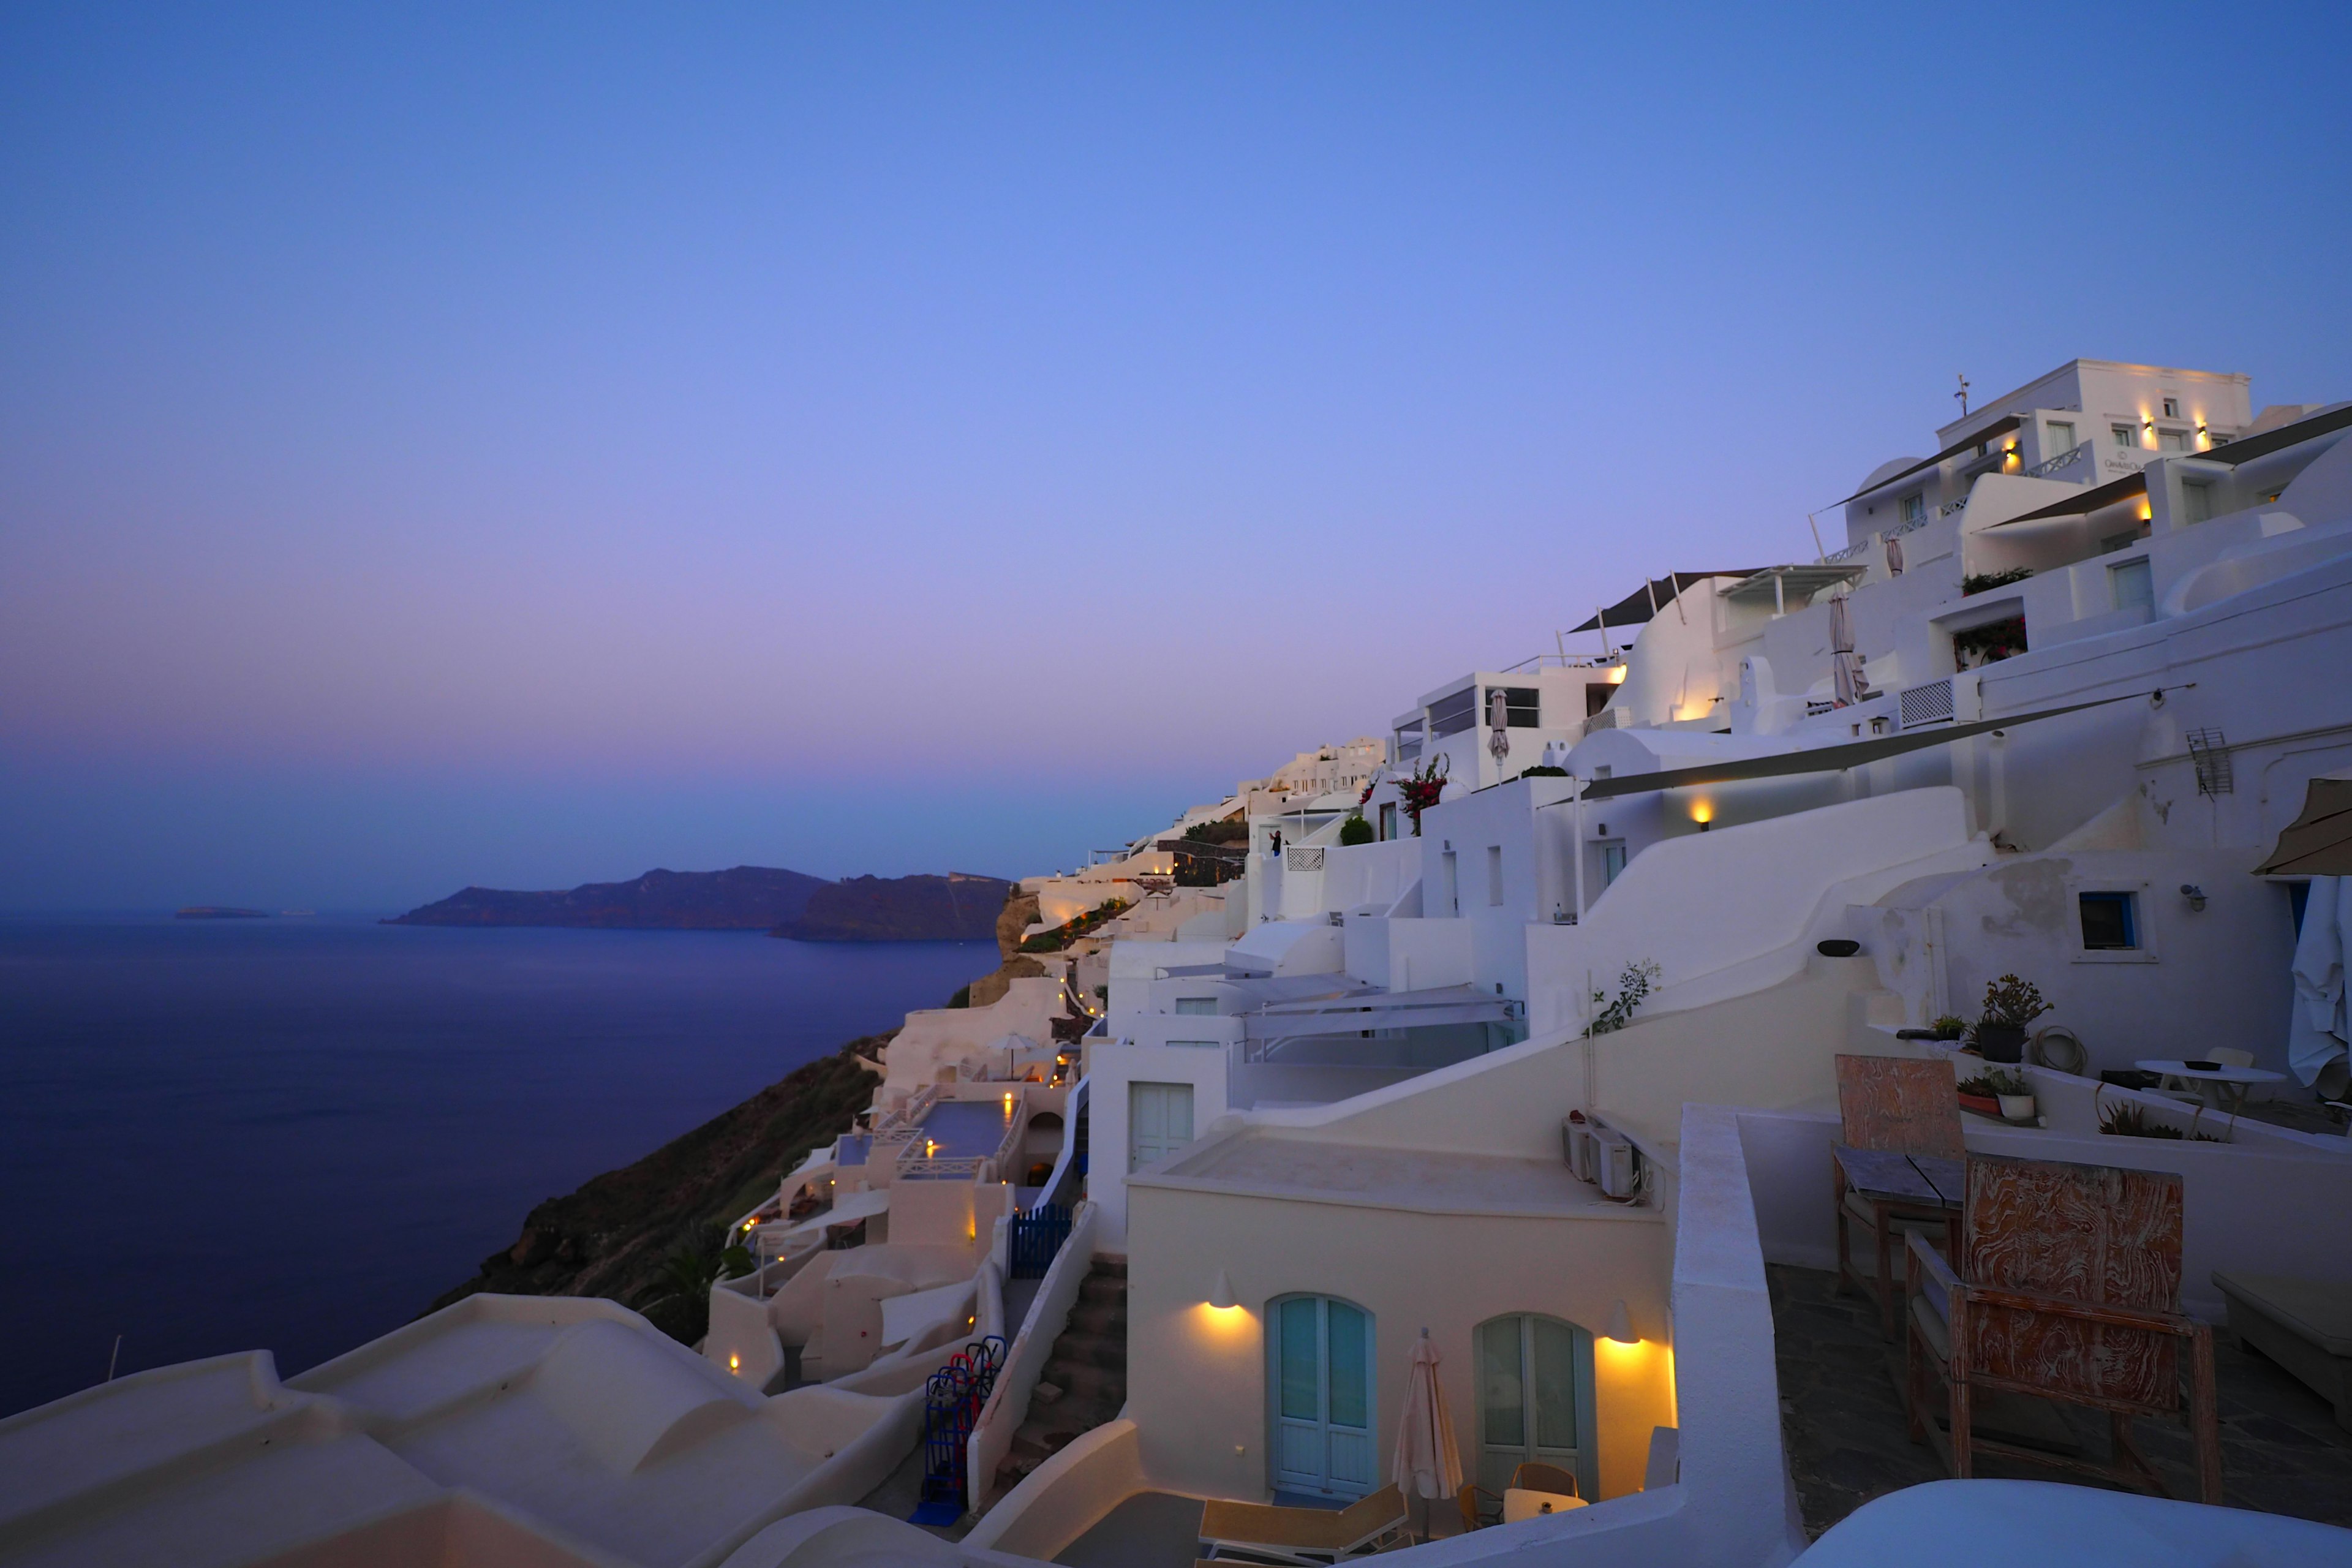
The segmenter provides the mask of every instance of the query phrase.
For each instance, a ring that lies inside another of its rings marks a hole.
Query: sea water
[[[895,1026],[908,1009],[936,1005],[997,961],[989,942],[800,944],[754,933],[394,928],[361,917],[197,921],[131,917],[0,921],[0,1415],[47,1401],[104,1379],[120,1334],[116,1375],[200,1356],[267,1347],[287,1376],[406,1322],[515,1237],[531,1206],[652,1151],[854,1037]]]

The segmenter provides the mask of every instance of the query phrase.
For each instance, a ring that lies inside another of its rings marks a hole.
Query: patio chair
[[[1465,1532],[1500,1523],[1503,1500],[1496,1494],[1474,1483],[1465,1482],[1457,1491],[1457,1505],[1461,1512]]]
[[[2185,1416],[2194,1443],[2200,1501],[2221,1503],[2221,1477],[2211,1331],[2179,1310],[2183,1211],[2179,1174],[1979,1155],[1969,1159],[1963,1235],[1957,1270],[1916,1235],[1910,1239],[1906,1389],[1912,1438],[1936,1444],[1957,1479],[1969,1479],[1979,1452],[2081,1471],[2132,1488],[2170,1495],[2131,1436],[2134,1418]],[[2109,1416],[2112,1449],[2108,1465],[1978,1436],[1972,1426],[1972,1396],[1979,1391],[2005,1392],[2104,1410]],[[1943,1384],[1949,1438],[1941,1440],[1928,1407],[1931,1377]]]
[[[1204,1504],[1199,1536],[1211,1560],[1233,1553],[1307,1566],[1332,1563],[1346,1556],[1407,1542],[1408,1509],[1401,1489],[1392,1483],[1339,1511],[1213,1500]]]
[[[1942,1060],[1839,1055],[1834,1059],[1842,1123],[1840,1142],[1852,1149],[1957,1160],[1966,1155],[1953,1069]],[[1899,1237],[1925,1229],[1948,1237],[1954,1215],[1940,1207],[1901,1208],[1864,1199],[1841,1167],[1837,1173],[1835,1224],[1839,1291],[1850,1282],[1877,1301],[1887,1340],[1896,1333],[1896,1307],[1893,1291],[1903,1266]]]
[[[1512,1489],[1547,1492],[1571,1497],[1580,1497],[1576,1477],[1570,1471],[1557,1466],[1541,1462],[1524,1462],[1516,1467],[1511,1482]]]

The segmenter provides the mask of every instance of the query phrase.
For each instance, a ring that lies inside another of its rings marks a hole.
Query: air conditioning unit
[[[1564,1159],[1576,1179],[1589,1182],[1596,1181],[1593,1156],[1592,1129],[1579,1110],[1563,1120],[1561,1126]]]
[[[1640,1155],[1634,1145],[1621,1134],[1605,1127],[1597,1127],[1592,1134],[1594,1178],[1604,1195],[1620,1200],[1632,1200],[1639,1195]]]

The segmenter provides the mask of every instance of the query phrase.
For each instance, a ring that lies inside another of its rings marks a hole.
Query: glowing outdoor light
[[[1622,1297],[1612,1303],[1605,1331],[1605,1337],[1613,1342],[1629,1345],[1641,1343],[1640,1338],[1633,1331],[1626,1304]]]
[[[1703,801],[1695,804],[1692,809],[1692,816],[1703,831],[1707,829],[1714,815],[1711,804]]]
[[[1206,1303],[1214,1310],[1223,1310],[1233,1309],[1240,1305],[1227,1271],[1220,1268]]]
[[[730,1352],[729,1359],[729,1367],[731,1373],[740,1373],[740,1352]]]

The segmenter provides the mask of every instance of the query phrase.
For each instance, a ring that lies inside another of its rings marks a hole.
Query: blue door
[[[1367,1312],[1345,1301],[1317,1295],[1278,1300],[1272,1310],[1273,1478],[1277,1489],[1345,1498],[1361,1497],[1373,1490],[1376,1483],[1372,1320]]]

